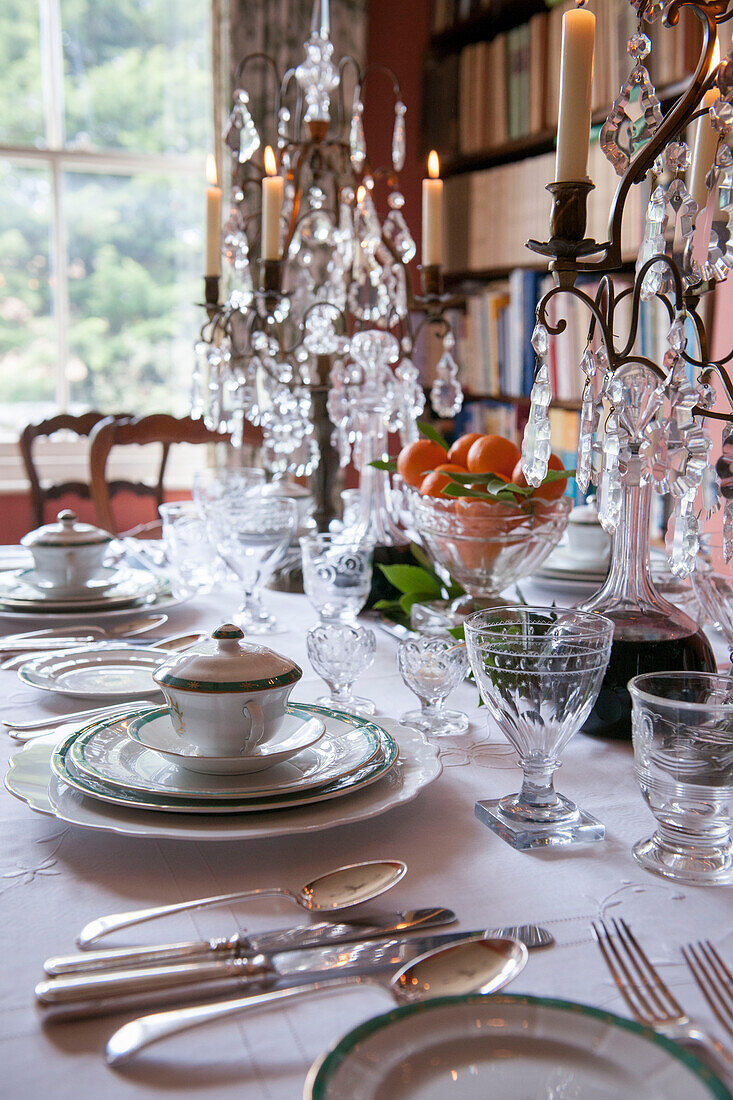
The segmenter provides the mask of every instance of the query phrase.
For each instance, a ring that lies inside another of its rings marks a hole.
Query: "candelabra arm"
[[[546,311],[551,299],[560,293],[569,293],[584,303],[600,328],[603,341],[612,364],[615,357],[615,351],[613,341],[613,335],[597,302],[586,293],[574,286],[555,286],[549,289],[537,305],[537,321],[544,325],[550,335],[558,335],[567,329],[567,322],[562,318],[553,326],[547,317]]]

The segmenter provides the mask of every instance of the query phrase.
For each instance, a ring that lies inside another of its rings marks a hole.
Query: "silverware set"
[[[624,1000],[637,1021],[669,1039],[691,1047],[724,1080],[733,1081],[733,1054],[687,1014],[650,960],[626,921],[620,919],[611,921],[611,928],[603,920],[593,924],[594,935],[607,966]],[[733,976],[715,948],[709,942],[681,949],[683,956],[694,978],[719,1021],[733,1036]]]
[[[101,917],[84,926],[76,942],[87,950],[106,935],[165,915],[227,902],[271,896],[286,897],[311,913],[336,913],[336,919],[251,935],[244,930],[226,938],[128,948],[94,949],[46,960],[44,979],[36,986],[36,997],[48,1020],[67,1020],[173,1004],[187,1006],[129,1023],[109,1041],[108,1060],[117,1065],[147,1045],[175,1032],[277,1000],[337,986],[372,982],[385,987],[401,1002],[402,995],[470,992],[489,993],[502,987],[524,968],[528,950],[554,943],[548,930],[532,925],[425,935],[427,931],[456,922],[456,914],[443,906],[363,915],[341,922],[339,912],[383,894],[404,876],[407,867],[400,861],[384,860],[352,865],[319,876],[295,891],[278,887],[221,895]],[[222,1002],[221,997],[243,989],[247,994]]]

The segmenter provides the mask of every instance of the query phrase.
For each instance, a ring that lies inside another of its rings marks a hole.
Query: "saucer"
[[[313,717],[304,721],[303,716],[297,713],[286,714],[276,736],[250,755],[230,757],[204,756],[182,743],[180,735],[175,732],[170,720],[168,707],[161,707],[134,718],[128,724],[127,735],[145,748],[156,750],[166,760],[190,771],[212,775],[245,774],[259,772],[285,761],[317,742],[325,733],[325,725],[319,718]]]
[[[101,569],[102,575],[96,578],[92,578],[81,584],[71,586],[56,584],[38,577],[37,572],[34,568],[27,569],[19,574],[19,578],[44,596],[55,597],[61,599],[84,599],[91,595],[99,594],[108,590],[118,583],[120,579],[120,570],[115,566],[108,566]]]

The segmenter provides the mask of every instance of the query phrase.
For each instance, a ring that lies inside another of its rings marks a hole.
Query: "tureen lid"
[[[22,545],[29,547],[79,547],[104,544],[112,541],[112,535],[93,525],[78,521],[76,513],[67,509],[58,513],[56,522],[45,525],[23,536],[20,541]]]
[[[244,641],[243,630],[232,624],[224,624],[215,630],[209,638],[180,653],[174,654],[155,670],[153,677],[159,685],[196,692],[233,692],[265,690],[295,683],[302,677],[302,670],[292,660],[259,643]]]

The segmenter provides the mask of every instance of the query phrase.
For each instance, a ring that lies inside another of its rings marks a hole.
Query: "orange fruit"
[[[450,480],[445,473],[467,473],[465,469],[455,464],[445,463],[437,467],[424,478],[420,486],[420,491],[422,495],[441,497],[443,496],[443,488],[449,484]]]
[[[552,501],[558,499],[564,494],[567,484],[567,477],[540,486],[534,489],[530,499],[538,499]],[[515,466],[512,476],[512,481],[519,486],[526,487],[527,482],[521,467],[521,460]],[[564,470],[564,464],[556,454],[552,453],[549,458],[548,469],[553,470]]]
[[[469,450],[467,460],[467,469],[473,473],[496,473],[509,478],[521,456],[519,448],[509,439],[495,435],[486,435],[473,442]]]
[[[438,444],[426,439],[420,439],[409,444],[400,451],[397,461],[397,471],[406,483],[416,488],[420,488],[423,478],[446,459],[446,451]]]
[[[450,462],[455,462],[466,468],[468,452],[471,446],[474,442],[482,437],[481,433],[474,432],[465,434],[456,439],[448,451],[448,458]]]

